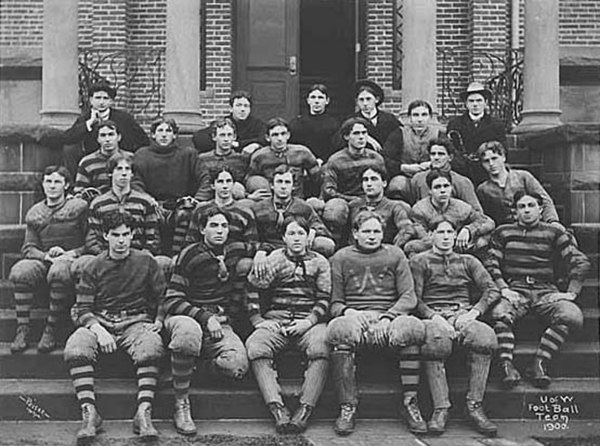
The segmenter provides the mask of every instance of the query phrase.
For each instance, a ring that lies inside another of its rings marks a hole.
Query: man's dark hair
[[[115,130],[116,133],[120,135],[122,133],[121,132],[118,126],[114,121],[110,120],[104,120],[94,124],[94,129],[97,133],[102,128],[107,127],[111,129]]]
[[[179,130],[179,128],[175,120],[173,119],[167,119],[163,117],[162,117],[153,121],[150,127],[150,133],[153,134],[155,133],[157,128],[161,125],[165,123],[170,127],[175,135],[177,135]]]
[[[428,230],[430,231],[434,231],[438,228],[440,224],[444,223],[448,223],[456,232],[458,229],[457,224],[453,221],[444,216],[436,216],[429,222],[428,226]]]
[[[288,226],[293,223],[295,223],[299,226],[306,231],[307,235],[310,230],[310,226],[308,221],[304,217],[297,215],[289,215],[284,219],[283,224],[281,228],[281,236],[283,236],[287,230]]]
[[[288,173],[292,173],[292,177],[295,183],[295,180],[294,171],[293,167],[287,164],[280,164],[274,169],[270,180],[271,184],[274,184],[274,180],[276,175],[282,175]]]
[[[329,98],[328,89],[326,85],[321,83],[317,83],[312,85],[311,86],[308,90],[306,96],[307,97],[314,91],[318,91],[325,95],[325,96]]]
[[[229,166],[223,165],[211,175],[210,183],[213,184],[215,183],[221,173],[228,173],[235,182],[235,177],[233,172]]]
[[[378,213],[370,210],[364,210],[360,211],[352,220],[352,229],[358,231],[363,223],[371,219],[375,219],[380,222],[384,231],[386,226],[384,218]]]
[[[128,211],[123,211],[115,210],[107,213],[102,217],[101,224],[103,233],[108,234],[112,230],[117,228],[122,225],[124,225],[129,228],[133,231],[135,229],[136,223],[133,217]]]
[[[42,182],[44,176],[52,175],[53,173],[57,173],[62,176],[67,184],[71,184],[71,175],[67,168],[63,166],[55,165],[52,165],[48,166],[44,169],[42,177]]]
[[[120,162],[124,160],[131,166],[133,161],[133,153],[126,151],[120,151],[115,153],[108,159],[107,164],[107,171],[109,175],[113,175],[112,174],[114,170]]]
[[[219,118],[213,121],[210,126],[210,132],[212,137],[215,137],[218,129],[221,128],[228,126],[231,127],[234,133],[234,138],[237,132],[235,123],[229,118],[225,117],[223,118]]]
[[[377,174],[379,175],[382,180],[387,181],[388,176],[387,171],[384,166],[376,165],[371,166],[367,167],[362,171],[361,175],[361,179],[362,178],[366,171],[371,170]]]
[[[477,157],[481,160],[487,151],[491,151],[496,154],[502,156],[506,156],[506,149],[502,143],[498,141],[488,141],[483,143],[478,147],[477,152]]]
[[[537,201],[538,205],[542,206],[543,204],[543,199],[541,195],[535,192],[531,192],[527,191],[524,189],[518,189],[514,195],[513,200],[513,205],[515,209],[517,205],[517,204],[523,197],[528,196],[532,197],[533,198]]]
[[[352,130],[353,126],[357,124],[361,124],[368,130],[369,126],[367,120],[361,117],[350,117],[343,122],[340,128],[340,134],[344,137],[348,136]]]
[[[231,215],[226,211],[215,206],[211,206],[207,211],[201,213],[198,222],[199,226],[199,230],[205,228],[209,220],[213,217],[219,215],[223,215],[228,223],[229,225],[231,222]]]
[[[450,182],[448,183],[452,184],[452,180],[450,172],[443,171],[439,169],[433,169],[427,174],[426,178],[426,182],[427,186],[431,189],[433,181],[437,179],[438,178],[445,178]]]
[[[439,137],[432,139],[428,144],[427,149],[428,153],[429,153],[432,147],[436,145],[439,146],[443,146],[446,150],[448,155],[450,156],[454,156],[456,152],[454,145],[451,140],[445,137]]]
[[[423,107],[427,108],[430,116],[433,115],[433,111],[432,107],[428,102],[424,100],[419,99],[413,101],[408,105],[407,112],[408,116],[410,116],[413,109],[417,108],[418,107]]]
[[[229,106],[233,106],[235,100],[238,99],[243,98],[247,100],[250,104],[251,107],[252,105],[252,98],[251,94],[247,91],[243,90],[238,90],[234,92],[233,92],[229,100]]]
[[[285,126],[289,133],[290,129],[289,123],[283,118],[281,117],[274,117],[276,118],[272,118],[267,122],[266,135],[269,136],[271,130],[276,127],[279,126]]]
[[[88,92],[88,96],[91,98],[97,92],[101,91],[106,92],[109,97],[114,100],[116,96],[116,90],[106,81],[101,81],[91,85]]]

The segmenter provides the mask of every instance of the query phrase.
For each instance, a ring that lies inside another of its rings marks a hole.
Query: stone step
[[[538,420],[538,414],[553,416],[554,410],[559,410],[571,419],[600,419],[600,378],[577,378],[573,379],[555,379],[550,389],[541,390],[524,383],[511,391],[506,391],[493,382],[488,387],[485,399],[486,412],[490,418]],[[0,384],[0,419],[7,420],[76,420],[80,418],[80,413],[70,380],[31,380],[1,379]],[[222,386],[192,387],[190,394],[193,416],[197,419],[231,419],[266,418],[270,417],[258,389],[244,384],[227,383]],[[100,413],[107,419],[130,419],[135,411],[136,380],[115,380],[97,379],[96,383],[97,403]],[[399,386],[375,383],[360,383],[359,388],[360,393],[359,418],[387,418],[399,416],[398,409],[402,397]],[[328,383],[313,416],[317,419],[337,417],[338,408],[332,386]],[[153,413],[154,419],[168,419],[172,417],[173,398],[172,389],[162,389],[157,393]],[[467,381],[463,379],[450,379],[451,399],[454,403],[453,416],[458,416],[462,413]],[[293,408],[297,405],[300,386],[299,380],[282,381],[282,391],[287,404]],[[419,401],[425,416],[430,412],[428,395],[424,389]]]
[[[33,344],[23,353],[11,354],[8,343],[0,343],[0,378],[43,379],[61,379],[69,376],[68,366],[64,363],[62,347],[48,354],[39,354]],[[563,346],[560,352],[552,362],[550,372],[553,377],[589,377],[600,368],[600,344],[596,342],[569,342]],[[388,382],[396,380],[397,361],[394,355],[375,351],[377,352],[361,352],[357,375],[367,382]],[[111,355],[102,355],[96,368],[97,376],[101,378],[135,378],[135,370],[126,354],[120,351]],[[302,377],[306,362],[304,358],[299,352],[289,351],[277,358],[277,370],[281,377],[298,379]],[[515,365],[521,370],[525,371],[534,357],[538,342],[530,342],[517,343],[515,351]],[[466,366],[467,360],[465,352],[459,349],[447,362],[447,372],[449,376],[464,376],[467,372]],[[196,380],[200,382],[215,381],[209,374],[204,372],[200,362]],[[491,376],[495,378],[499,377],[499,367],[492,367]],[[160,367],[166,371],[169,367],[169,358],[165,359]]]

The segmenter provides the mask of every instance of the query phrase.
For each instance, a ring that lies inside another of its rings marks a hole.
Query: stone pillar
[[[559,82],[559,0],[526,0],[525,5],[525,43],[524,66],[524,102],[521,123],[515,128],[514,133],[520,133],[549,128],[561,125],[560,117]]]
[[[200,0],[167,0],[166,60],[165,117],[176,120],[182,132],[187,133],[193,132],[201,127],[200,99]]]
[[[42,61],[42,108],[40,112],[42,124],[64,129],[68,128],[80,114],[78,106],[78,0],[43,0],[44,15],[43,28]]]
[[[408,106],[414,99],[422,99],[428,101],[435,110],[437,98],[436,73],[436,0],[404,0],[402,7],[402,52],[403,56],[402,65],[402,89],[403,115],[406,115]]]

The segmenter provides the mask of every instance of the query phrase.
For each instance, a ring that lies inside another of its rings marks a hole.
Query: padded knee
[[[426,334],[425,326],[421,320],[413,316],[407,315],[402,315],[395,318],[391,323],[388,330],[389,336],[389,342],[392,347],[403,347],[415,345],[421,345],[425,342]]]
[[[236,267],[236,276],[239,277],[246,277],[250,272],[253,266],[253,259],[249,258],[242,258],[237,262]]]
[[[306,348],[305,353],[309,360],[324,359],[329,359],[329,347],[327,341],[327,328],[325,324],[319,324],[314,326],[310,330],[310,334]]]
[[[157,362],[164,356],[164,348],[161,336],[157,333],[148,330],[145,334],[132,345],[132,355],[131,355],[134,365],[138,366],[158,363]]]
[[[190,317],[184,316],[171,316],[166,321],[165,325],[170,335],[170,340],[168,348],[171,352],[188,356],[199,357],[201,352],[203,333],[200,324]]]
[[[273,359],[274,353],[268,341],[270,337],[270,331],[265,329],[257,329],[248,337],[245,343],[248,359],[251,361],[258,359]]]
[[[92,331],[84,327],[80,327],[68,338],[64,350],[64,359],[67,364],[74,365],[94,363],[97,358],[97,337]]]
[[[65,286],[74,285],[73,278],[71,271],[72,261],[56,261],[49,268],[47,276],[47,280],[50,286],[56,285],[61,286]]]
[[[29,259],[22,259],[13,265],[10,271],[9,280],[14,284],[17,291],[31,291],[43,283],[46,275],[46,268],[43,263],[37,260]]]
[[[463,345],[470,350],[476,353],[487,354],[492,354],[498,347],[496,335],[493,329],[485,323],[479,321],[473,320],[464,327],[461,331],[461,335],[463,338]]]
[[[75,259],[70,265],[71,269],[71,274],[73,279],[76,284],[84,272],[88,267],[88,266],[95,257],[96,256],[90,255],[84,255]]]
[[[232,349],[224,352],[217,356],[214,361],[214,366],[220,374],[235,379],[240,379],[248,372],[249,366],[248,356],[245,349]]]
[[[362,332],[362,328],[359,322],[354,318],[347,316],[340,316],[330,321],[327,327],[327,340],[328,344],[333,346],[344,345],[349,345],[354,347],[360,343]]]
[[[421,348],[421,353],[425,359],[438,360],[444,360],[451,356],[454,333],[451,332],[448,327],[433,320],[425,320],[424,323],[426,334],[425,342]]]
[[[556,302],[558,309],[551,320],[551,325],[566,325],[571,330],[578,330],[582,328],[584,320],[582,312],[578,306],[573,302],[564,300]]]

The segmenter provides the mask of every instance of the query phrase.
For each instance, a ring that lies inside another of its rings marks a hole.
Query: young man
[[[466,398],[467,415],[481,434],[494,437],[498,428],[486,417],[482,407],[492,355],[497,346],[496,337],[492,328],[477,319],[501,297],[493,280],[479,260],[470,255],[453,253],[453,247],[457,236],[455,224],[440,217],[430,226],[432,249],[414,256],[410,261],[418,302],[416,314],[423,319],[426,327],[426,342],[421,348],[433,403],[433,412],[428,425],[428,433],[440,435],[444,432],[451,405],[444,363],[452,353],[454,343],[468,351],[468,361],[469,383]]]
[[[514,205],[516,209],[516,222],[500,226],[492,235],[486,266],[501,292],[502,300],[492,309],[491,316],[495,322],[494,329],[498,337],[500,361],[504,385],[510,388],[520,383],[521,375],[512,362],[515,339],[513,329],[515,323],[531,311],[543,320],[547,327],[540,340],[533,363],[527,373],[536,387],[544,388],[549,386],[551,380],[547,372],[547,365],[566,339],[570,331],[580,328],[583,323],[583,315],[575,301],[582,288],[585,276],[590,267],[589,259],[576,248],[572,237],[565,230],[541,221],[542,197],[536,193],[519,191],[514,195]],[[561,292],[555,284],[557,257],[565,264],[569,281],[566,292]]]
[[[272,178],[274,169],[278,166],[284,164],[291,166],[294,172],[294,195],[304,199],[310,192],[306,183],[310,181],[313,185],[318,183],[320,179],[320,165],[312,152],[306,147],[301,145],[288,143],[290,136],[289,125],[283,118],[274,118],[268,121],[266,137],[269,145],[261,148],[252,154],[246,184],[249,194],[259,189],[269,189],[269,182]]]
[[[201,176],[205,180],[209,180],[215,177],[216,173],[224,167],[226,167],[232,172],[234,181],[233,194],[234,198],[239,200],[245,198],[246,194],[245,188],[243,184],[248,171],[249,163],[249,155],[245,153],[239,153],[234,150],[233,143],[236,138],[235,124],[228,118],[222,118],[214,121],[211,125],[211,133],[215,146],[214,150],[205,153],[201,153],[198,158],[198,164],[207,174]],[[209,181],[204,181],[200,186],[195,196],[198,201],[206,201],[211,200],[214,196],[214,191]]]
[[[386,177],[386,173],[382,168],[374,166],[366,169],[362,175],[362,186],[365,196],[357,198],[350,202],[350,213],[349,226],[356,217],[358,213],[364,210],[369,210],[378,213],[382,217],[384,224],[384,233],[383,242],[395,245],[402,248],[407,241],[412,237],[412,223],[408,217],[409,205],[405,203],[388,199],[384,195],[384,191],[387,184]]]
[[[384,159],[380,154],[367,148],[368,128],[369,124],[362,118],[358,117],[348,118],[342,125],[339,130],[347,146],[343,149],[333,154],[323,168],[323,178],[321,196],[325,203],[321,206],[323,219],[336,238],[338,245],[344,240],[345,227],[349,216],[349,202],[363,194],[361,175],[366,168],[377,166],[384,169]]]
[[[328,258],[335,252],[335,244],[329,231],[314,210],[303,200],[292,195],[294,183],[294,176],[293,169],[286,165],[279,165],[273,172],[271,187],[273,195],[272,199],[259,201],[253,204],[252,210],[255,216],[261,253],[266,254],[277,248],[281,248],[283,243],[281,237],[284,220],[290,216],[302,217],[308,221],[310,227],[308,237],[308,248],[313,250]]]
[[[250,154],[265,144],[265,134],[266,126],[263,121],[251,115],[252,103],[252,97],[247,91],[239,90],[233,93],[229,100],[230,108],[230,113],[223,117],[232,121],[235,127],[236,133],[232,146],[236,152],[243,152]],[[193,135],[192,141],[197,151],[201,153],[209,152],[215,148],[215,142],[211,135],[211,131],[213,123],[209,127],[200,130]]]
[[[398,128],[391,133],[384,144],[382,154],[386,162],[386,167],[391,178],[388,193],[390,197],[409,201],[408,190],[408,183],[411,177],[417,173],[428,170],[430,166],[430,160],[428,150],[429,143],[440,136],[442,131],[439,125],[432,124],[433,109],[427,101],[421,100],[415,100],[408,105],[408,125]]]
[[[528,171],[509,168],[506,164],[506,151],[501,142],[491,141],[482,144],[478,149],[477,154],[482,165],[489,178],[479,185],[477,189],[477,194],[486,214],[490,216],[498,225],[515,222],[514,210],[512,206],[516,192],[522,190],[540,195],[542,199],[542,211],[541,218],[543,222],[554,225],[561,230],[565,228],[560,224],[557,212],[552,199],[537,179]]]
[[[235,200],[233,196],[234,182],[233,172],[226,167],[222,167],[220,170],[216,171],[212,179],[211,186],[214,191],[214,199],[206,202],[200,202],[196,207],[191,215],[189,223],[185,228],[185,239],[183,246],[188,246],[193,243],[199,242],[202,238],[200,222],[205,214],[215,208],[227,212],[229,217],[228,240],[235,241],[253,243],[257,241],[257,228],[254,213],[246,206],[241,206],[239,201]],[[177,227],[176,233],[184,229]]]
[[[106,82],[99,82],[91,86],[88,92],[89,100],[89,110],[82,114],[64,134],[64,140],[63,157],[65,165],[74,177],[75,176],[79,162],[84,155],[88,155],[99,149],[101,144],[98,140],[98,125],[103,121],[113,121],[119,129],[122,135],[120,145],[122,149],[134,152],[140,147],[148,145],[148,138],[144,131],[131,115],[125,111],[113,108],[116,91]]]
[[[329,351],[326,335],[326,317],[328,312],[331,287],[330,265],[324,257],[308,249],[309,223],[302,217],[293,215],[286,218],[281,228],[285,245],[272,252],[267,259],[272,272],[263,279],[252,273],[248,277],[249,283],[257,289],[248,293],[248,313],[255,330],[247,340],[246,345],[253,372],[264,399],[275,420],[277,433],[299,433],[303,432],[323,390],[327,377]],[[296,346],[306,357],[308,361],[299,398],[300,404],[292,418],[283,400],[274,365],[274,355]],[[261,305],[260,291],[263,295],[265,304]]]
[[[200,184],[208,180],[201,178],[207,174],[200,169],[197,152],[189,147],[180,147],[176,142],[178,127],[174,120],[168,120],[161,118],[152,123],[150,130],[153,140],[150,146],[138,150],[133,158],[134,176],[132,187],[147,193],[156,199],[160,206],[161,222],[161,237],[163,245],[163,252],[168,255],[179,252],[183,242],[183,237],[176,238],[175,229],[181,225],[180,220],[185,220],[196,205],[195,195]]]
[[[70,183],[68,170],[64,167],[50,166],[44,170],[42,185],[45,199],[31,207],[25,216],[26,230],[21,252],[23,257],[10,270],[9,280],[14,284],[14,292],[17,320],[17,329],[15,337],[10,347],[13,353],[21,352],[28,348],[30,315],[34,291],[47,283],[50,289],[49,312],[45,329],[38,345],[38,351],[46,353],[54,349],[56,345],[56,327],[59,320],[67,315],[68,309],[74,299],[74,284],[70,269],[74,260],[85,252],[85,237],[87,225],[87,204],[84,200],[65,194]]]
[[[97,126],[96,132],[100,148],[96,151],[83,157],[79,164],[75,183],[74,192],[78,194],[89,202],[97,195],[107,192],[111,188],[111,183],[107,167],[108,159],[114,154],[121,151],[119,144],[122,138],[119,127],[113,121],[101,121]]]
[[[158,363],[164,352],[161,336],[163,314],[160,308],[166,285],[162,270],[150,254],[130,248],[135,224],[129,213],[116,211],[106,215],[102,223],[104,235],[108,244],[108,249],[97,256],[88,264],[77,286],[77,300],[72,312],[73,320],[79,328],[68,339],[64,352],[64,359],[69,366],[72,380],[82,413],[82,425],[77,434],[77,442],[90,442],[99,430],[102,420],[97,410],[94,389],[94,365],[100,353],[109,354],[121,348],[129,355],[136,367],[138,389],[137,400],[137,410],[133,419],[133,430],[143,441],[156,440],[158,433],[152,424],[151,415],[158,374]]]
[[[483,210],[475,192],[473,184],[470,179],[452,170],[452,162],[455,152],[452,142],[446,138],[437,138],[429,142],[428,150],[430,159],[430,168],[422,172],[416,173],[410,180],[410,189],[411,203],[416,202],[428,196],[430,192],[426,179],[428,173],[433,169],[437,169],[441,171],[449,172],[452,180],[452,187],[451,196],[467,203],[473,207],[476,211],[483,213]]]
[[[393,349],[400,354],[400,368],[403,396],[401,411],[406,419],[411,432],[420,434],[427,432],[427,427],[421,415],[417,401],[420,363],[419,346],[424,342],[425,330],[422,322],[409,314],[416,306],[417,301],[414,292],[413,280],[406,257],[400,248],[383,243],[383,221],[379,214],[365,210],[357,215],[353,223],[353,234],[356,244],[341,249],[331,258],[332,276],[331,320],[327,330],[328,341],[332,349],[330,356],[333,381],[340,407],[340,413],[334,428],[337,435],[347,435],[353,432],[358,401],[358,394],[355,372],[355,351],[362,347]]]
[[[291,139],[290,142],[303,145],[309,148],[321,163],[326,162],[335,150],[333,138],[339,127],[339,122],[332,116],[328,114],[327,107],[330,103],[330,99],[326,85],[322,84],[313,84],[309,89],[306,96],[306,103],[308,104],[309,114],[299,116],[290,122]]]
[[[428,233],[431,222],[438,217],[443,217],[454,223],[459,229],[456,240],[456,251],[461,252],[470,252],[480,254],[487,246],[490,234],[495,227],[494,223],[490,218],[479,212],[465,202],[451,197],[452,185],[452,178],[449,172],[433,170],[427,174],[426,181],[430,191],[430,196],[423,198],[413,206],[410,214],[411,220],[415,223],[414,228],[417,239],[409,241],[405,246],[405,251],[409,257],[413,255],[431,248],[431,240]]]
[[[199,223],[202,240],[185,248],[178,256],[166,295],[165,306],[167,317],[165,325],[169,340],[175,400],[174,423],[177,431],[184,435],[194,435],[197,430],[190,413],[189,388],[196,359],[202,355],[208,359],[211,370],[215,373],[239,380],[247,373],[249,365],[244,343],[233,328],[246,319],[242,288],[250,268],[252,254],[251,245],[241,242],[228,242],[230,219],[226,211],[214,208],[203,214]]]
[[[469,177],[476,187],[485,179],[485,173],[475,158],[478,147],[486,141],[499,141],[504,144],[506,143],[506,133],[503,123],[489,114],[488,109],[492,96],[492,92],[479,82],[471,82],[465,91],[461,93],[460,98],[465,104],[467,109],[465,113],[450,120],[447,127],[447,134],[452,140],[458,152],[453,161],[453,167],[456,172]]]

